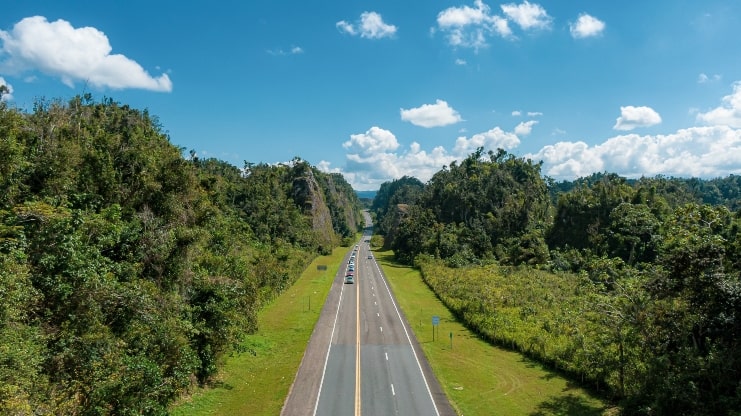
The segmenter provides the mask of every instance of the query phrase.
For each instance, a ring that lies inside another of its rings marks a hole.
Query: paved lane
[[[348,255],[336,278],[282,412],[284,416],[351,415],[382,416],[395,415],[454,416],[454,412],[449,404],[396,304],[392,294],[375,259],[367,259],[370,252],[368,245],[360,241],[355,262],[355,284],[343,284]],[[363,239],[370,238],[369,232]]]

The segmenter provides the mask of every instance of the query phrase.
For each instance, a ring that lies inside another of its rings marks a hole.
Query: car
[[[366,257],[369,259],[373,259],[373,255],[371,254],[370,254]]]
[[[355,268],[354,265],[353,266],[352,264],[348,266],[347,270],[351,272],[353,272]]]
[[[346,275],[345,278],[345,284],[353,284],[354,282],[354,277],[351,275]]]

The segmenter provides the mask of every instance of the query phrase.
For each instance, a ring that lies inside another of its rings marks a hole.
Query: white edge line
[[[379,266],[376,262],[376,266],[380,273],[384,284],[389,294],[390,298],[399,318],[411,348],[424,382],[426,388],[434,408],[436,416],[439,416],[439,411],[437,407],[424,373],[414,347],[412,343],[405,324],[401,317],[400,313],[393,296],[387,283],[385,276]]]
[[[318,408],[318,404],[320,399],[322,389],[329,357],[334,336],[336,325],[338,318],[341,304],[342,296],[344,292],[344,280],[342,285],[335,318],[332,329],[328,347],[319,387],[317,397],[314,408],[313,415],[316,416]]]

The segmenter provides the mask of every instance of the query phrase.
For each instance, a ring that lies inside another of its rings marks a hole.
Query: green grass
[[[245,344],[253,353],[245,353],[228,357],[215,385],[209,388],[195,390],[192,395],[182,400],[171,409],[171,415],[268,415],[272,416],[279,414],[299,366],[308,342],[334,277],[349,247],[339,247],[334,250],[332,255],[319,257],[312,262],[295,284],[258,314],[259,330],[245,339]],[[327,270],[322,271],[316,270],[319,264],[327,265]]]
[[[614,412],[608,405],[554,373],[516,353],[494,347],[478,338],[457,321],[423,282],[418,271],[394,264],[390,252],[377,253],[376,258],[381,264],[394,292],[439,380],[457,412],[465,416],[495,414],[518,415],[575,415],[594,416]],[[182,400],[170,410],[172,415],[275,415],[279,414],[299,366],[305,349],[331,285],[332,280],[348,247],[339,247],[331,255],[317,258],[294,285],[259,313],[260,331],[246,338],[245,343],[255,354],[245,353],[228,358],[216,384],[210,388],[195,390],[191,396]],[[432,342],[432,315],[439,315],[438,337]],[[328,264],[328,271],[317,271],[317,264]]]
[[[419,271],[394,264],[391,252],[376,253],[376,258],[382,266],[401,308],[404,312],[445,392],[458,414],[467,416],[495,414],[512,415],[575,415],[592,416],[619,413],[616,409],[568,380],[519,354],[493,346],[466,329],[445,307],[423,281]],[[434,342],[432,319],[434,315],[440,316],[440,320]]]

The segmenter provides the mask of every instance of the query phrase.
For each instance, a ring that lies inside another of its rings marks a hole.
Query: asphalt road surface
[[[444,395],[395,300],[375,259],[368,259],[369,246],[361,240],[355,258],[355,284],[344,284],[346,268],[351,252],[345,256],[308,345],[300,367],[281,414],[285,416],[376,415],[380,416],[397,415],[451,416],[455,413]],[[368,231],[363,238],[371,238]]]

